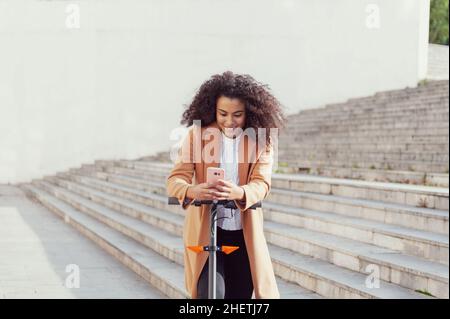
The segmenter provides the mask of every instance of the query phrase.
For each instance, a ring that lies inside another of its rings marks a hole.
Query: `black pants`
[[[239,246],[239,249],[226,256],[223,252],[217,252],[216,256],[217,264],[216,297],[219,299],[251,299],[253,292],[253,285],[249,261],[242,230],[230,231],[224,230],[217,226],[217,245]],[[197,299],[208,299],[208,259],[200,275],[197,288]]]

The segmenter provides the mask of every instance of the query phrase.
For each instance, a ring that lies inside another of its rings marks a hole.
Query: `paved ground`
[[[26,198],[20,189],[6,185],[0,185],[0,298],[167,298],[154,289],[141,278],[104,251],[94,243],[79,233],[56,215]],[[76,274],[74,270],[66,267],[73,264],[79,266],[79,288],[69,288],[65,285],[77,283],[72,280]]]

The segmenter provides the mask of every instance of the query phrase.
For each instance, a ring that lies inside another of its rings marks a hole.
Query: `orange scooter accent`
[[[221,251],[227,255],[235,251],[240,248],[237,246],[219,246],[217,251]],[[209,251],[208,246],[188,246],[186,247],[196,253],[199,253],[203,251]]]
[[[222,246],[221,249],[221,251],[228,255],[229,254],[233,252],[238,249],[240,248],[237,246]]]
[[[188,246],[186,247],[196,253],[200,253],[200,252],[204,251],[204,247],[202,246]]]

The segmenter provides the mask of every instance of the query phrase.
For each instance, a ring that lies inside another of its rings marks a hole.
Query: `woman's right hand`
[[[189,186],[186,195],[186,197],[190,199],[201,200],[212,200],[215,198],[214,193],[217,190],[212,183],[202,183],[194,186]]]

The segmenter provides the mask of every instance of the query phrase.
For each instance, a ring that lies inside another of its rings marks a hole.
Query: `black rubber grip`
[[[218,204],[224,205],[226,208],[237,209],[237,206],[236,206],[234,201],[222,200],[218,200]],[[197,200],[193,200],[193,205],[197,206],[214,204],[212,200],[202,200],[204,201]],[[168,200],[168,204],[171,205],[180,205],[178,198],[174,197],[169,197]],[[263,207],[261,202],[257,202],[248,209],[254,209]]]
[[[169,197],[168,200],[168,204],[171,205],[180,205],[178,198],[174,197]]]

